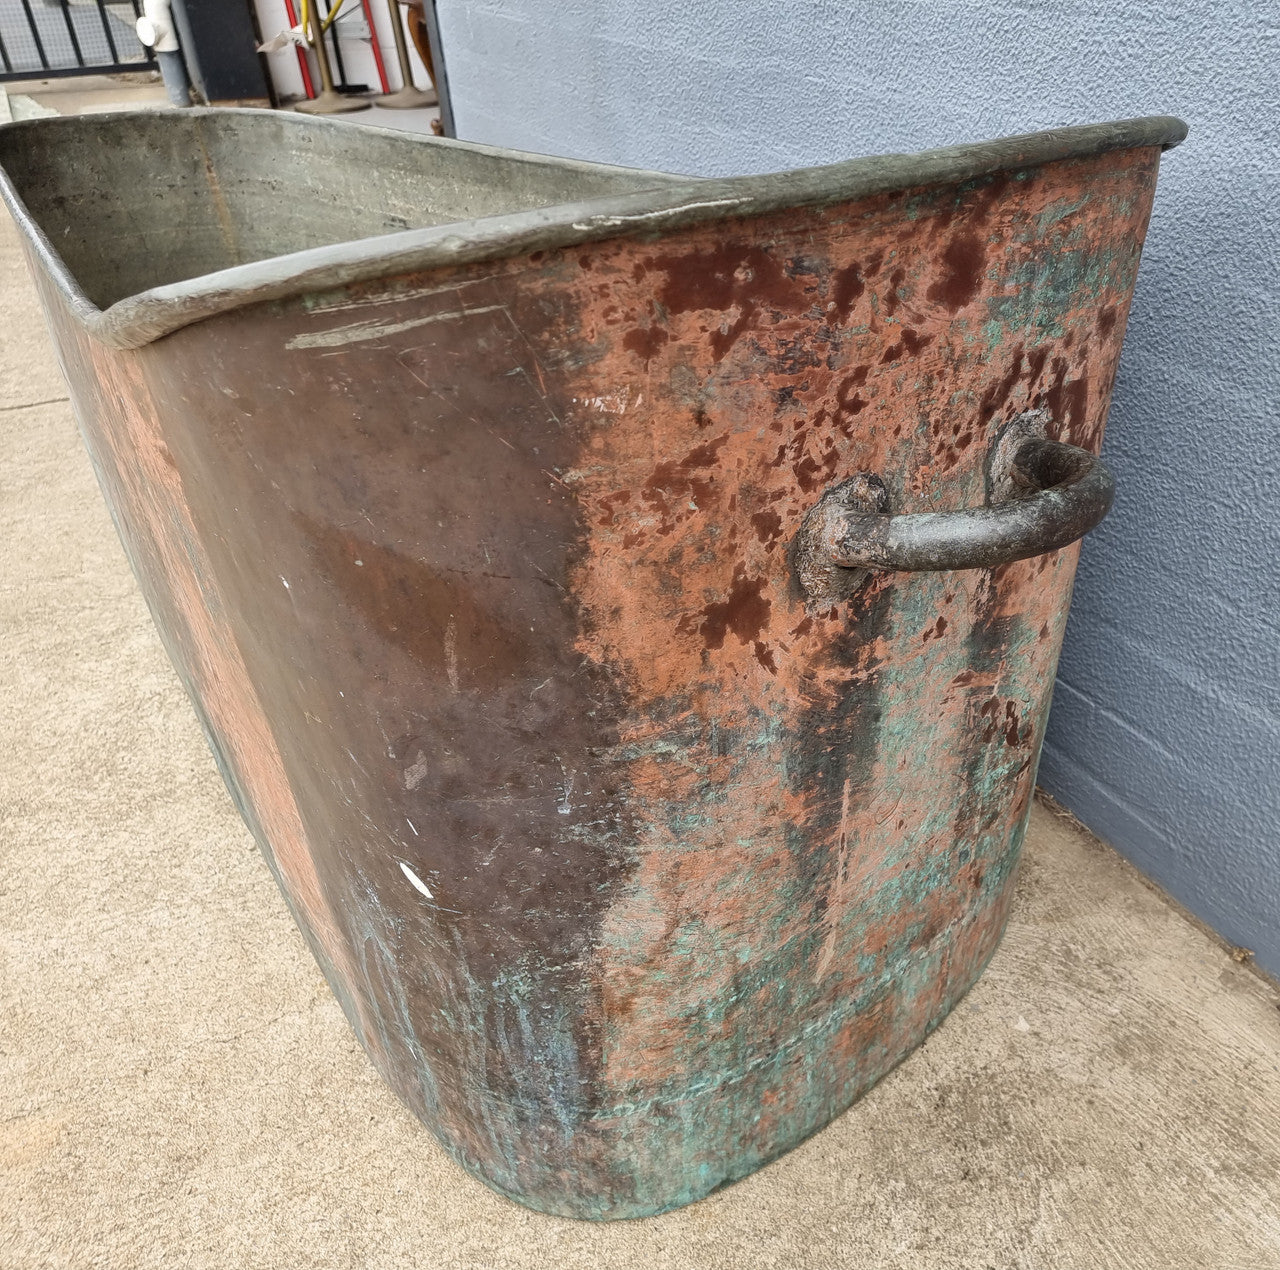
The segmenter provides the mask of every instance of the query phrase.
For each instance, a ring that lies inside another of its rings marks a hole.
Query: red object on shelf
[[[295,45],[303,85],[308,99],[312,99],[316,96],[306,55],[302,47]],[[287,18],[291,30],[297,26],[298,20],[294,5],[292,0],[283,0]]]
[[[383,94],[389,93],[390,89],[380,48],[378,36],[371,9],[370,0],[362,0],[362,7],[370,32],[372,50]]]

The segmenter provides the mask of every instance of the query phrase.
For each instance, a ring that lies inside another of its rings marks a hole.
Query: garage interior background
[[[333,25],[340,39],[344,68],[349,82],[366,84],[372,93],[379,92],[378,70],[373,54],[370,28],[362,5],[356,0],[344,0]],[[276,95],[283,100],[299,99],[306,96],[294,45],[263,54]],[[386,0],[371,0],[369,12],[392,90],[401,85],[389,8]],[[252,0],[258,29],[263,40],[268,42],[291,27],[286,0]],[[406,36],[406,47],[416,86],[429,89],[431,80],[411,40]],[[377,124],[385,126],[397,124],[384,116],[377,119]],[[293,17],[300,13],[300,0],[293,0]],[[404,8],[401,4],[400,11],[403,31]],[[370,116],[356,122],[375,122]],[[188,7],[193,0],[182,0]],[[314,73],[314,56],[311,63]]]
[[[1041,783],[1082,820],[1232,943],[1253,949],[1262,968],[1280,975],[1280,438],[1280,247],[1272,218],[1280,200],[1280,22],[1252,0],[1181,0],[1159,5],[1083,0],[925,0],[906,6],[835,6],[808,0],[763,7],[732,0],[639,0],[624,7],[585,0],[436,0],[456,134],[465,140],[702,176],[771,171],[877,153],[910,151],[1063,125],[1161,113],[1178,114],[1191,125],[1191,136],[1164,164],[1104,451],[1118,478],[1118,506],[1085,546],[1041,770]]]

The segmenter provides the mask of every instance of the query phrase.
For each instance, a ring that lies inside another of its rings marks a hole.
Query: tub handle
[[[878,476],[864,471],[828,489],[804,519],[793,548],[793,564],[799,585],[813,602],[843,599],[872,570],[916,572],[989,568],[1055,551],[1080,539],[1105,518],[1114,498],[1114,477],[1100,458],[1085,449],[1046,438],[1047,413],[1035,410],[1010,421],[993,447],[987,467],[988,505],[954,511],[895,514],[889,511],[888,491]]]

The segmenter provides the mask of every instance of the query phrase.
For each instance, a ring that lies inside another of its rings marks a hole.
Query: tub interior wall
[[[591,169],[558,160],[504,156],[383,132],[344,122],[316,124],[280,114],[229,111],[218,115],[83,117],[0,131],[0,160],[28,209],[89,299],[101,309],[136,293],[242,264],[335,243],[651,187],[669,178],[621,169]]]

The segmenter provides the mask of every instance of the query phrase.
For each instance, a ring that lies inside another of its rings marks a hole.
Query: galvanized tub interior
[[[135,571],[233,794],[371,1060],[459,1162],[505,1194],[538,1209],[589,1218],[642,1216],[689,1202],[757,1168],[826,1124],[924,1039],[979,975],[1006,922],[1082,528],[1034,555],[920,555],[898,569],[888,521],[959,513],[968,526],[1002,500],[1048,515],[1071,489],[1000,491],[1004,444],[1019,433],[1094,472],[1161,152],[1186,131],[1175,119],[1135,120],[764,177],[692,182],[259,112],[197,111],[23,123],[0,131],[5,196],[19,221],[83,434]]]
[[[146,112],[130,116],[128,146],[119,145],[121,126],[106,115],[47,122],[34,146],[21,129],[0,134],[0,162],[31,214],[87,298],[100,310],[142,292],[275,257],[344,242],[506,214],[676,182],[675,177],[439,141],[425,147],[395,132],[370,127],[353,136],[341,128],[315,130],[294,114],[197,110],[174,115]]]

